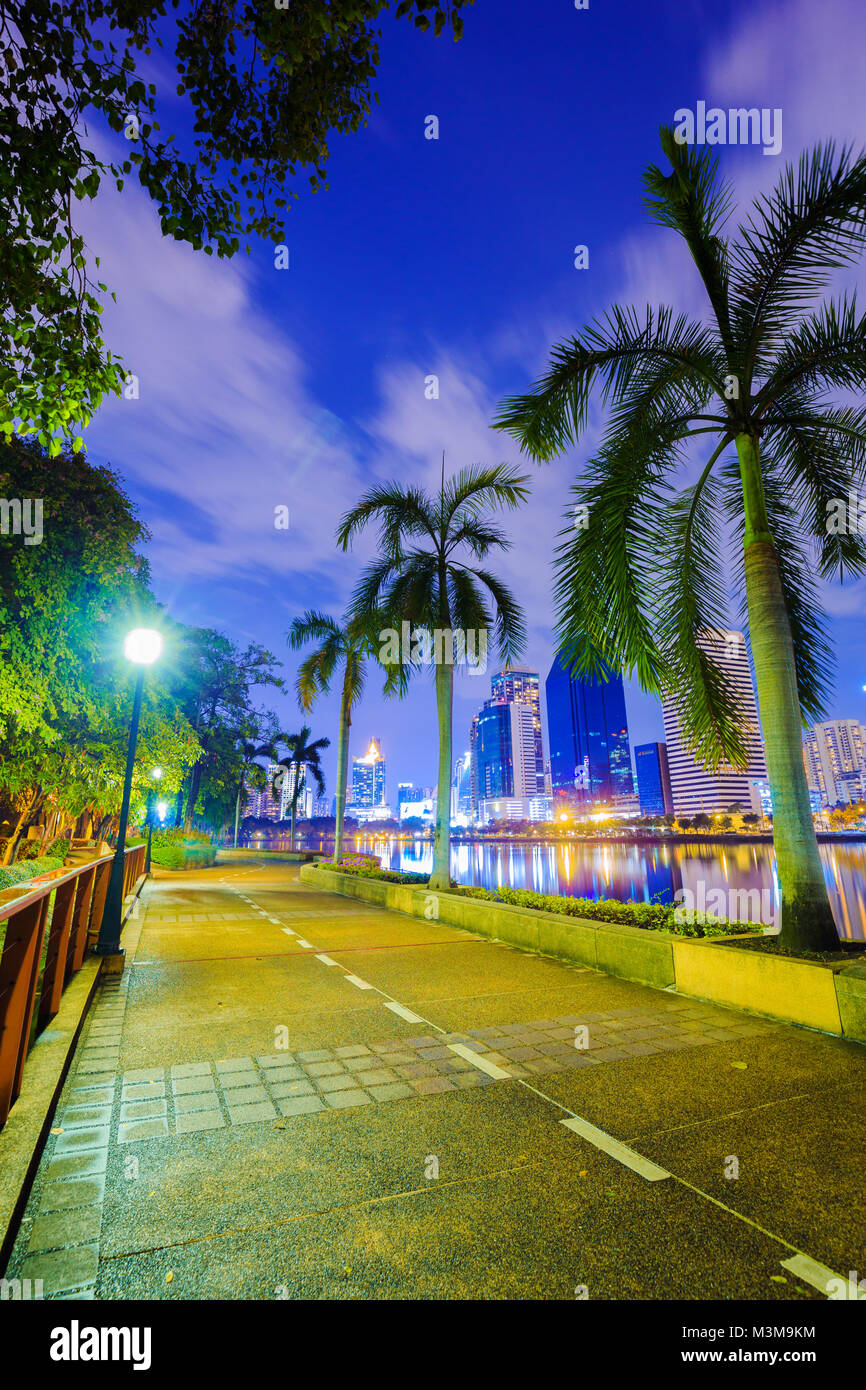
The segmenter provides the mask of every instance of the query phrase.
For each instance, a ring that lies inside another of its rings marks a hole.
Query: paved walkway
[[[207,872],[159,875],[145,890],[139,914],[125,929],[128,966],[120,982],[103,984],[75,1058],[7,1276],[42,1279],[46,1296],[61,1298],[543,1298],[819,1299],[830,1273],[866,1272],[863,1244],[864,1050],[856,1045],[675,996],[301,886],[294,867],[227,860]]]

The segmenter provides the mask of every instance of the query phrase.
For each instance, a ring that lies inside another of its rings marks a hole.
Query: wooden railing
[[[113,857],[112,853],[71,869],[62,868],[40,878],[23,891],[13,888],[0,893],[0,924],[6,927],[0,959],[0,1129],[5,1124],[10,1108],[20,1093],[24,1068],[32,1037],[41,1032],[59,1010],[62,992],[73,974],[81,967],[87,947],[95,945],[102,921]],[[144,867],[145,847],[141,845],[125,850],[123,897],[133,888]]]

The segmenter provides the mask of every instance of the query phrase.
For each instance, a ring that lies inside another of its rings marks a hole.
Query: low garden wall
[[[344,873],[312,865],[301,868],[300,879],[304,883],[380,906],[464,929],[531,950],[578,962],[612,975],[860,1041],[866,1043],[866,967],[859,965],[835,967],[737,948],[736,938],[687,939],[665,932],[556,914]]]

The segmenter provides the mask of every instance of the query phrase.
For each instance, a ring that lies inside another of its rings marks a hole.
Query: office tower
[[[697,644],[725,674],[738,703],[740,724],[748,757],[747,767],[738,771],[722,764],[717,771],[709,771],[697,762],[684,743],[675,694],[663,700],[663,717],[666,736],[667,753],[675,815],[682,816],[727,812],[731,805],[738,804],[745,808],[751,806],[751,781],[766,779],[767,771],[745,638],[742,632],[726,630],[708,630],[698,637]]]
[[[622,676],[611,672],[607,681],[595,681],[571,674],[556,656],[547,677],[546,688],[551,786],[555,816],[559,807],[590,809],[594,804],[613,805],[635,793]]]
[[[491,682],[491,697],[494,701],[527,706],[532,711],[532,725],[535,750],[536,784],[533,794],[541,795],[545,793],[545,769],[540,694],[540,680],[538,672],[508,668],[492,676]]]
[[[666,745],[658,742],[635,746],[635,763],[641,814],[657,816],[674,813],[673,801]]]
[[[279,784],[274,788],[274,777],[278,778],[285,770],[279,763],[268,763],[266,770],[266,784],[264,788],[248,792],[243,814],[258,819],[266,819],[274,821],[281,819],[281,788]]]
[[[353,759],[351,804],[356,807],[370,807],[385,805],[385,786],[386,764],[381,752],[379,740],[372,738],[366,754]]]
[[[399,815],[399,808],[402,803],[413,800],[413,783],[409,782],[400,782],[397,786],[397,797],[398,817]]]
[[[863,780],[866,773],[866,732],[856,719],[826,721],[810,728],[804,736],[804,758],[810,790],[819,791],[823,806],[833,806],[837,803],[860,799],[863,791]]]
[[[531,705],[493,698],[487,701],[474,718],[470,732],[470,793],[473,818],[484,823],[489,819],[545,819],[547,810],[542,804],[546,800],[538,788],[537,737]],[[492,802],[508,802],[507,815],[493,814]]]
[[[470,816],[472,809],[471,782],[471,766],[472,758],[471,751],[467,750],[462,756],[457,758],[454,765],[454,773],[452,781],[451,806],[451,813],[452,819],[458,816]]]
[[[302,763],[300,767],[300,778],[301,788],[298,794],[296,812],[296,819],[310,819],[314,812],[316,782],[309,763]],[[291,817],[291,805],[299,775],[298,764],[293,764],[288,768],[282,768],[283,776],[280,788],[279,819],[288,821]]]

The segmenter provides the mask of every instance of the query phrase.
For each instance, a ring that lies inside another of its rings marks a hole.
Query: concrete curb
[[[615,976],[866,1043],[866,968],[858,965],[834,967],[736,949],[730,937],[723,945],[716,939],[683,938],[656,931],[572,917],[352,875],[313,866],[303,866],[299,876],[303,883],[417,917],[432,919],[528,949],[584,964]]]

